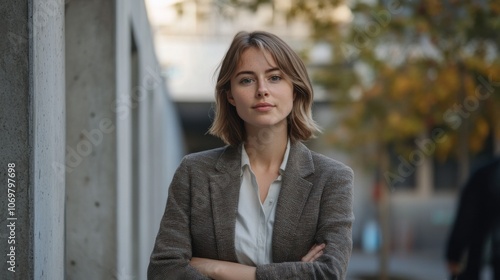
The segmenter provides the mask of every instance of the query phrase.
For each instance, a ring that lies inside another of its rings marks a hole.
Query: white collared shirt
[[[242,144],[241,171],[241,183],[237,216],[235,230],[235,242],[236,256],[239,263],[253,266],[257,265],[268,264],[272,262],[272,236],[275,217],[276,206],[282,182],[282,174],[285,169],[288,159],[290,147],[290,140],[288,140],[286,150],[282,162],[280,166],[279,175],[270,185],[269,191],[264,203],[261,203],[259,190],[257,181],[251,167],[248,155]]]

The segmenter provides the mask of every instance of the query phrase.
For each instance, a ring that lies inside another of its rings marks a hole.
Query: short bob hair
[[[293,107],[288,119],[288,136],[292,142],[299,141],[304,141],[315,137],[315,133],[320,131],[319,127],[312,118],[311,108],[313,101],[313,90],[304,64],[297,54],[281,39],[275,35],[267,32],[262,31],[248,32],[242,31],[236,34],[227,52],[218,68],[219,72],[215,89],[215,117],[209,131],[209,133],[220,138],[228,145],[236,146],[247,140],[246,132],[243,121],[238,115],[235,107],[229,103],[227,95],[230,90],[230,85],[231,79],[235,72],[243,52],[247,49],[252,47],[269,52],[277,64],[278,68],[286,74],[293,84],[294,97]]]

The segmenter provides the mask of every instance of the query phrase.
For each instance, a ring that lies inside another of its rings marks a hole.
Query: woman
[[[310,151],[301,142],[313,137],[319,129],[311,117],[312,89],[304,64],[288,45],[275,35],[265,32],[240,32],[235,37],[221,64],[216,86],[216,114],[210,133],[223,139],[228,146],[186,156],[176,172],[170,187],[166,210],[163,216],[148,270],[148,279],[344,279],[352,248],[351,229],[353,220],[352,205],[352,189],[353,173],[350,168],[339,162]]]

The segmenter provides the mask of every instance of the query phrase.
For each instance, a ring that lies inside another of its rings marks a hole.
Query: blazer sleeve
[[[209,279],[201,274],[193,267],[189,264],[192,254],[190,227],[190,183],[188,158],[185,157],[176,171],[170,186],[169,191],[166,208],[160,224],[160,228],[155,243],[148,268],[147,274],[147,278],[151,280],[159,279]]]
[[[328,172],[334,175],[328,179],[320,200],[318,227],[316,233],[315,239],[317,243],[326,243],[324,254],[314,262],[301,262],[300,260],[293,262],[274,263],[270,264],[257,266],[256,275],[257,279],[321,279],[336,280],[345,279],[348,265],[352,250],[352,225],[354,218],[352,207],[353,170],[346,166],[344,166],[336,172]]]

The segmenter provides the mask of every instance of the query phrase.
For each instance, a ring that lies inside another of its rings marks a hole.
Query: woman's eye
[[[240,83],[243,84],[248,84],[252,82],[252,79],[248,78],[244,78],[240,80]]]
[[[271,76],[270,80],[274,82],[279,81],[282,79],[280,76],[276,75],[272,76]]]

